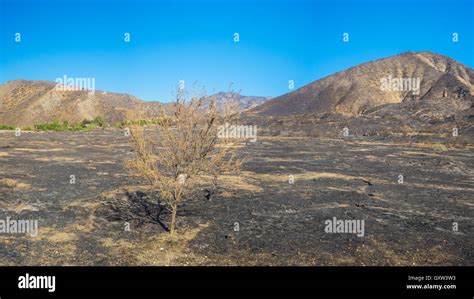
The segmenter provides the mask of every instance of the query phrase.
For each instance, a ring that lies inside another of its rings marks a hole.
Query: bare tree
[[[182,201],[190,199],[192,193],[197,191],[197,186],[205,181],[217,184],[217,178],[219,174],[231,171],[238,171],[244,159],[235,159],[236,144],[242,140],[218,138],[217,130],[220,125],[238,120],[239,114],[236,104],[227,100],[222,107],[217,107],[215,98],[208,98],[204,96],[193,97],[188,101],[183,91],[178,91],[177,98],[170,109],[160,111],[159,122],[155,130],[146,131],[135,122],[129,127],[132,143],[135,153],[134,157],[126,162],[126,167],[136,174],[145,178],[153,188],[159,191],[161,199],[165,201],[171,213],[169,229],[171,235],[175,234],[178,207]]]

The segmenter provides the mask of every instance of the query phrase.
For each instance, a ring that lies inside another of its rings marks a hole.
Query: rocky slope
[[[171,104],[156,102],[145,102],[131,95],[97,91],[93,93],[86,91],[69,91],[57,90],[55,82],[43,81],[12,80],[0,86],[0,124],[17,125],[31,125],[50,122],[67,120],[71,123],[78,123],[85,119],[91,120],[97,116],[103,117],[109,124],[123,120],[128,116],[132,115],[137,118],[150,118],[157,115],[161,107],[165,109]],[[236,101],[241,109],[244,110],[255,107],[270,99],[269,97],[244,96],[233,92],[220,92],[213,95],[220,107],[228,99]]]
[[[411,114],[425,114],[429,117],[441,118],[450,116],[470,108],[474,102],[474,70],[457,62],[451,58],[430,52],[407,52],[394,56],[362,64],[323,78],[307,85],[293,92],[277,97],[250,111],[259,115],[276,116],[291,115],[309,113],[336,113],[348,116],[353,116],[370,113],[387,114],[405,112]]]
[[[6,83],[0,86],[0,124],[19,125],[30,125],[49,122],[56,120],[61,121],[67,120],[71,123],[78,123],[85,119],[91,120],[97,116],[103,117],[107,122],[112,123],[123,120],[126,116],[128,110],[141,117],[151,117],[157,114],[162,104],[155,102],[145,102],[131,95],[96,91],[93,93],[86,91],[71,91],[57,90],[55,82],[40,81],[14,80]]]

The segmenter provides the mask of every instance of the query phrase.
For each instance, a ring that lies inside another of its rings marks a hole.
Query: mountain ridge
[[[215,97],[219,106],[227,99],[235,100],[246,114],[261,117],[275,117],[305,114],[339,114],[351,117],[368,114],[379,116],[394,114],[420,115],[428,121],[432,119],[441,119],[462,113],[470,117],[474,104],[474,70],[449,57],[429,51],[404,53],[360,64],[321,78],[293,91],[274,98],[242,95],[232,92],[219,92],[207,97]],[[161,109],[168,107],[172,103],[146,102],[132,95],[97,90],[93,93],[83,90],[72,91],[58,90],[55,82],[40,80],[19,80],[8,81],[0,86],[0,124],[17,125],[31,125],[50,122],[56,120],[76,123],[99,116],[103,117],[108,123],[123,121],[130,114],[140,118],[152,118],[158,115]],[[383,82],[387,82],[388,88],[383,88]]]
[[[7,81],[0,86],[0,124],[17,125],[32,125],[57,121],[67,121],[71,123],[79,123],[85,119],[91,120],[97,116],[101,116],[109,123],[124,121],[130,115],[142,119],[157,117],[161,108],[166,110],[173,102],[144,101],[132,95],[121,93],[108,92],[96,89],[93,93],[86,90],[58,90],[55,82],[40,80],[29,80],[20,79]],[[232,92],[220,92],[208,97],[215,97],[219,107],[227,97],[236,101],[242,110],[252,108],[266,101],[270,97],[245,96]]]
[[[459,94],[466,99],[464,107],[467,109],[474,93],[474,70],[459,63],[452,58],[428,51],[421,52],[404,52],[400,54],[360,64],[312,82],[296,90],[275,98],[249,111],[260,115],[275,116],[310,113],[325,113],[330,112],[353,116],[359,115],[370,109],[387,104],[391,104],[414,100],[432,100],[436,98],[446,98],[443,94],[447,88],[448,95]],[[420,95],[415,95],[409,92],[401,91],[383,91],[380,87],[380,79],[391,77],[396,78],[417,78],[421,79],[420,88]],[[461,97],[448,96],[452,98],[460,99]],[[462,93],[457,89],[462,88]]]

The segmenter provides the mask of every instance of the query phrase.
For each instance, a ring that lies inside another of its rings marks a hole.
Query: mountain
[[[109,124],[124,120],[131,115],[135,118],[151,118],[158,115],[160,108],[166,109],[171,104],[156,102],[145,102],[131,95],[99,91],[91,93],[86,90],[58,90],[56,82],[44,81],[13,80],[0,85],[0,124],[17,125],[31,125],[66,120],[70,123],[78,123],[86,119],[91,120],[97,116],[102,116]],[[242,110],[252,108],[266,101],[269,97],[242,96],[237,93],[229,92],[220,92],[214,95],[218,106],[222,106],[226,99],[236,100]]]
[[[220,92],[213,95],[220,106],[228,99],[236,100],[248,116],[263,120],[265,116],[280,118],[284,116],[297,116],[302,114],[319,115],[333,114],[346,117],[361,116],[398,118],[403,119],[417,117],[416,121],[423,123],[442,121],[447,118],[464,119],[470,122],[474,120],[474,70],[448,57],[430,52],[407,52],[394,56],[362,64],[320,79],[297,90],[272,99],[268,97],[245,96],[231,92]],[[169,105],[156,102],[145,102],[131,95],[97,91],[93,93],[82,90],[75,91],[57,90],[55,82],[15,80],[0,85],[0,124],[17,125],[30,125],[49,122],[55,120],[76,123],[101,115],[109,124],[120,121],[130,114],[137,118],[150,118],[157,115],[159,110]]]
[[[262,116],[280,116],[310,113],[315,114],[334,113],[347,116],[354,116],[366,114],[383,114],[404,111],[408,113],[426,113],[430,117],[447,117],[465,110],[470,109],[474,102],[474,70],[448,57],[430,52],[407,52],[394,56],[362,64],[334,74],[313,82],[294,91],[275,98],[251,110],[250,113]]]
[[[222,107],[224,103],[228,100],[235,101],[238,105],[241,110],[245,110],[253,108],[262,104],[271,99],[271,97],[251,96],[244,96],[234,92],[220,92],[208,97],[215,97],[216,101],[218,107]]]
[[[85,119],[91,120],[97,116],[101,116],[109,123],[114,123],[125,119],[127,114],[133,113],[133,115],[145,118],[155,116],[163,104],[156,102],[145,102],[131,95],[106,92],[97,90],[93,93],[86,91],[78,90],[80,91],[58,90],[55,82],[41,81],[14,80],[6,83],[0,86],[0,124],[19,125],[31,125],[50,122],[56,120],[61,121],[66,120],[72,123],[78,123]]]

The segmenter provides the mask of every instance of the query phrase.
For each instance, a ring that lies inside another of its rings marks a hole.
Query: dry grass
[[[299,180],[308,180],[329,179],[350,181],[357,180],[368,180],[372,182],[383,184],[387,184],[391,182],[389,182],[378,178],[372,177],[364,177],[345,174],[332,172],[322,172],[308,171],[303,173],[297,174],[293,174],[294,179],[295,183]],[[242,175],[245,179],[246,177],[263,182],[276,182],[274,183],[288,182],[290,176],[286,174],[267,174],[250,172],[246,171],[241,171]]]
[[[184,231],[179,231],[179,234],[172,237],[167,234],[161,234],[149,237],[145,240],[140,242],[135,242],[123,239],[118,240],[107,238],[102,240],[102,245],[108,248],[114,255],[128,258],[134,261],[132,265],[149,266],[156,266],[187,265],[191,260],[193,265],[197,263],[193,260],[203,257],[197,257],[188,250],[188,243],[192,240],[204,229],[208,227],[208,223],[202,224],[195,228]]]
[[[41,238],[53,243],[59,243],[72,242],[77,240],[77,235],[73,232],[65,230],[67,229],[59,230],[58,228],[46,227],[40,227],[39,230],[39,235]]]
[[[7,203],[3,202],[5,203],[0,203],[0,209],[7,211],[10,211],[16,213],[20,213],[23,211],[38,211],[38,209],[37,208],[33,206],[28,204],[14,203]]]
[[[5,178],[0,180],[0,185],[2,185],[6,187],[18,189],[27,189],[31,188],[31,185],[26,183],[23,183],[13,179],[7,178]]]
[[[445,146],[448,148],[457,148],[462,149],[472,147],[472,142],[465,136],[458,136],[456,137],[452,137],[448,139],[445,143]]]

